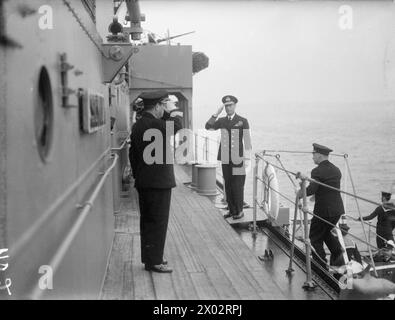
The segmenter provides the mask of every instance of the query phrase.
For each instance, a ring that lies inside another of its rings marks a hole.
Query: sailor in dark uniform
[[[314,216],[311,221],[310,232],[309,236],[311,244],[314,249],[313,256],[320,264],[326,268],[326,255],[323,244],[326,244],[331,253],[331,265],[336,266],[344,265],[343,250],[340,243],[336,237],[331,233],[332,225],[329,224]],[[310,183],[306,190],[307,196],[315,195],[315,199],[314,214],[324,219],[333,225],[337,224],[341,216],[345,213],[342,199],[339,191],[336,191],[314,183]],[[324,146],[314,143],[313,146],[313,162],[318,165],[311,172],[311,178],[320,182],[331,186],[340,189],[341,179],[341,171],[333,164],[328,160],[329,154],[332,150]],[[302,193],[299,189],[299,197],[302,197]],[[318,255],[322,260],[321,260],[314,255]]]
[[[364,221],[373,219],[377,216],[377,227],[376,231],[377,235],[376,237],[377,247],[380,249],[386,247],[390,245],[392,250],[394,246],[394,242],[393,231],[395,227],[395,208],[391,202],[390,204],[391,197],[391,193],[382,191],[381,195],[382,205],[377,207],[370,215],[363,217]],[[385,240],[381,239],[384,238]]]
[[[221,129],[221,142],[218,153],[217,159],[221,161],[227,202],[228,203],[229,213],[224,216],[226,218],[233,217],[233,219],[241,219],[244,215],[243,211],[244,199],[244,187],[246,175],[245,166],[246,168],[246,160],[249,160],[251,156],[251,140],[250,129],[248,121],[244,118],[235,113],[236,106],[238,99],[230,94],[222,98],[223,104],[211,118],[207,122],[205,126],[206,130],[216,130]],[[225,107],[227,116],[217,119]]]
[[[167,110],[166,105],[168,96],[165,91],[143,93],[140,97],[143,99],[144,109],[139,120],[133,126],[131,136],[131,144],[129,156],[135,182],[135,186],[139,196],[140,218],[141,258],[146,270],[163,273],[172,271],[167,265],[167,261],[163,261],[163,255],[167,230],[171,197],[171,189],[176,186],[174,172],[172,163],[166,162],[166,154],[170,140],[170,133],[166,131],[166,122],[172,121],[174,125],[174,134],[183,127],[181,120],[182,113],[177,110]],[[164,138],[153,152],[144,152],[147,146],[155,143],[156,138],[155,134],[160,135]],[[150,141],[145,141],[144,135],[152,136]]]

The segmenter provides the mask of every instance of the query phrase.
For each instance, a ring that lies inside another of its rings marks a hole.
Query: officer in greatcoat
[[[129,157],[135,182],[139,197],[140,219],[141,258],[146,270],[163,273],[172,272],[163,258],[164,249],[168,223],[171,198],[171,189],[176,186],[173,165],[167,153],[172,152],[169,147],[171,135],[182,129],[182,113],[178,110],[167,110],[168,94],[162,90],[140,94],[144,107],[141,117],[133,126],[131,136],[131,144]],[[167,130],[170,122],[174,125],[174,130]]]
[[[216,130],[221,129],[221,142],[218,153],[217,159],[222,162],[222,169],[225,187],[226,198],[228,205],[229,213],[224,216],[224,218],[234,217],[232,219],[241,219],[244,215],[243,211],[244,199],[244,187],[246,175],[246,160],[250,160],[252,147],[250,129],[248,120],[235,113],[236,106],[238,102],[237,98],[231,95],[227,95],[222,98],[223,104],[211,118],[207,122],[205,126],[206,130]],[[224,108],[227,116],[218,118]]]
[[[331,253],[330,265],[337,266],[344,265],[343,250],[339,241],[331,232],[333,225],[337,224],[341,216],[345,213],[343,203],[340,192],[315,183],[311,182],[306,190],[306,195],[309,196],[315,195],[315,199],[314,214],[323,219],[322,220],[314,216],[311,221],[310,232],[309,236],[313,249],[314,247],[313,255],[318,262],[326,268],[326,254],[323,245],[325,243]],[[341,184],[341,170],[329,161],[329,153],[333,151],[329,148],[315,143],[313,145],[313,161],[317,166],[311,172],[311,178],[315,180],[333,187],[339,189]],[[298,195],[302,198],[302,191],[299,189]]]

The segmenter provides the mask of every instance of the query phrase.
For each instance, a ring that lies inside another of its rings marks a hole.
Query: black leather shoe
[[[240,218],[244,217],[244,212],[243,211],[238,214],[233,216],[234,221],[235,220],[238,219],[242,219]]]
[[[229,212],[227,215],[226,213],[223,217],[226,219],[232,217],[232,216]]]
[[[344,259],[343,254],[341,254],[336,257],[337,258],[332,259],[332,256],[330,260],[331,260],[330,264],[331,266],[335,266],[339,267],[345,265],[345,263]]]
[[[145,265],[145,270],[150,271],[156,272],[159,273],[171,273],[174,271],[166,265],[162,264],[159,265]]]

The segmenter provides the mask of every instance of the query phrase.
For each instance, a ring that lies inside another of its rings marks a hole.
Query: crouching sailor
[[[141,95],[144,107],[141,117],[133,126],[131,136],[131,144],[129,156],[136,187],[139,197],[140,219],[141,258],[146,270],[162,273],[168,273],[172,272],[163,258],[164,249],[168,223],[171,198],[171,189],[176,186],[172,161],[166,161],[167,147],[170,142],[171,135],[182,129],[181,112],[177,110],[168,110],[167,106],[168,94],[162,91],[145,93]],[[152,149],[151,145],[156,144],[156,139],[160,141],[159,148]],[[175,129],[167,132],[168,127],[172,123]]]

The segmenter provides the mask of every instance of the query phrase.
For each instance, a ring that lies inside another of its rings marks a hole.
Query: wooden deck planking
[[[182,205],[182,201],[177,198],[179,197],[173,197],[172,204],[175,209],[181,211],[177,218],[172,218],[179,220],[185,231],[188,236],[188,240],[191,244],[195,252],[199,257],[199,259],[205,268],[218,267],[214,257],[207,249],[207,247],[214,244],[208,234],[203,232],[197,228],[196,218],[195,214],[191,208]]]
[[[220,259],[214,254],[210,248],[218,246],[218,244],[209,232],[205,232],[208,230],[200,225],[198,217],[194,217],[194,212],[192,211],[187,224],[195,226],[195,235],[200,237],[199,241],[193,243],[198,246],[199,255],[204,263],[207,275],[212,282],[221,299],[239,299],[241,298],[234,288],[232,283],[227,277]],[[182,215],[187,218],[189,206],[180,206],[181,208],[185,208]],[[175,204],[181,200],[177,197],[175,197]]]
[[[208,199],[204,199],[201,201],[195,201],[197,199],[187,198],[192,202],[201,207],[201,209],[211,213],[211,217],[208,215],[203,216],[203,220],[208,217],[217,221],[216,226],[217,231],[215,234],[222,237],[219,241],[220,244],[226,246],[228,250],[232,251],[242,258],[243,263],[247,265],[248,269],[260,271],[262,268],[260,261],[252,254],[246,244],[242,240],[241,242],[238,234],[234,231],[230,225],[222,223],[223,218],[221,214],[212,206]],[[205,221],[210,228],[213,225],[208,222],[210,221]]]
[[[102,295],[102,299],[107,300],[118,299],[122,299],[124,274],[124,262],[130,260],[131,258],[132,236],[128,234],[117,234],[117,232],[114,236],[113,246],[108,265],[108,270],[104,282]]]
[[[191,230],[191,225],[187,224],[181,226],[176,216],[173,215],[170,219],[169,228],[169,233],[173,236],[176,248],[180,251],[186,268],[188,272],[204,272],[204,267],[199,261],[197,251],[191,245],[191,241],[196,243],[202,240],[197,237],[195,230]],[[184,233],[187,232],[188,236]],[[193,237],[193,239],[189,238]]]
[[[176,293],[177,299],[184,300],[190,299],[193,300],[198,300],[198,295],[195,288],[191,278],[190,274],[186,269],[183,259],[182,253],[176,248],[175,241],[171,233],[169,233],[167,239],[166,243],[168,250],[167,254],[167,258],[171,261],[171,266],[173,269],[172,277],[173,279],[173,285]]]
[[[207,226],[207,232],[216,238],[217,245],[210,248],[216,258],[219,259],[220,263],[224,269],[224,271],[231,280],[235,288],[243,289],[244,283],[255,290],[254,297],[255,300],[259,295],[263,298],[267,297],[266,291],[269,286],[270,291],[274,293],[280,290],[273,284],[272,279],[268,278],[264,287],[259,287],[258,283],[251,274],[251,271],[243,260],[240,254],[240,251],[234,252],[235,250],[229,242],[228,239],[234,236],[238,237],[238,235],[229,235],[229,238],[223,240],[221,237],[212,225]],[[242,291],[244,292],[239,292],[242,298],[252,299],[248,292]],[[230,269],[224,267],[224,264],[229,264],[234,267]],[[242,279],[242,283],[238,283],[239,279]],[[262,266],[259,266],[261,273],[262,271]],[[249,249],[247,248],[243,248],[244,250]],[[234,233],[234,230],[230,231]],[[258,265],[260,263],[256,261]]]
[[[156,298],[153,284],[151,274],[147,272],[143,269],[143,265],[141,263],[140,237],[136,235],[133,236],[132,259],[133,288],[134,294],[134,300],[153,300]]]
[[[174,270],[172,274],[158,274],[145,271],[140,256],[139,218],[137,196],[137,192],[133,189],[130,199],[121,199],[121,212],[116,215],[114,241],[102,292],[102,299],[200,299],[204,300],[229,299],[237,300],[242,299],[285,299],[285,280],[279,286],[272,277],[270,270],[266,269],[228,223],[224,220],[220,211],[216,209],[209,199],[197,194],[179,182],[178,187],[173,190],[170,218],[165,250],[165,256]],[[174,167],[178,182],[191,180],[181,169]]]
[[[240,241],[239,237],[232,228],[226,230],[225,239],[222,233],[217,230],[217,226],[223,224],[223,219],[220,215],[218,221],[216,221],[218,212],[212,207],[208,211],[199,206],[198,202],[187,204],[188,200],[191,200],[189,195],[182,194],[182,197],[174,197],[179,201],[184,201],[183,208],[195,208],[194,212],[196,216],[190,216],[191,222],[197,226],[198,232],[205,232],[202,236],[206,242],[210,240],[211,244],[207,248],[223,270],[224,275],[229,279],[233,288],[238,288],[238,293],[240,297],[248,299],[256,299],[258,295],[262,298],[267,298],[272,296],[272,294],[268,295],[265,291],[269,289],[272,293],[281,290],[274,284],[272,280],[268,278],[268,283],[265,284],[265,288],[260,287],[256,279],[254,279],[247,266],[243,266],[243,263],[239,256],[235,254],[231,244],[229,244],[229,239],[234,239]],[[244,243],[242,249],[252,256],[256,268],[259,268],[262,272],[262,266],[259,261],[251,253]],[[197,214],[200,212],[206,212],[202,214],[207,221]],[[254,288],[253,292],[245,288],[246,282],[248,288]],[[199,202],[200,204],[207,199],[203,198]],[[281,294],[277,297],[283,297]]]
[[[124,263],[123,276],[122,299],[125,300],[133,300],[134,298],[134,291],[133,278],[132,265],[132,261],[127,261]]]
[[[261,289],[268,290],[271,292],[275,292],[281,290],[275,283],[271,276],[267,273],[262,271],[263,266],[259,260],[253,255],[251,253],[249,249],[244,242],[239,242],[239,237],[233,229],[229,230],[224,230],[225,233],[217,232],[213,229],[213,225],[207,222],[207,228],[211,229],[211,233],[219,237],[218,245],[222,247],[224,251],[227,251],[230,257],[236,265],[240,260],[242,264],[244,264],[247,270],[253,271],[262,272],[264,279],[265,277],[264,285]],[[252,281],[250,277],[249,277],[255,287],[256,284],[256,279]],[[198,203],[204,206],[204,200]],[[224,235],[227,237],[223,239],[219,238]],[[222,227],[221,223],[217,223],[219,227]],[[244,269],[239,270],[244,273],[246,270]],[[262,280],[262,275],[259,279]],[[262,281],[257,282],[262,284]],[[247,272],[246,274],[248,277],[249,275]],[[224,219],[221,216],[220,219]]]
[[[198,297],[201,300],[216,300],[220,299],[220,298],[213,284],[206,273],[202,272],[191,272],[190,275],[193,283],[196,289]]]
[[[138,214],[118,214],[116,215],[115,216],[115,224],[114,229],[115,232],[124,233],[135,234],[139,234],[139,219],[140,221]]]

